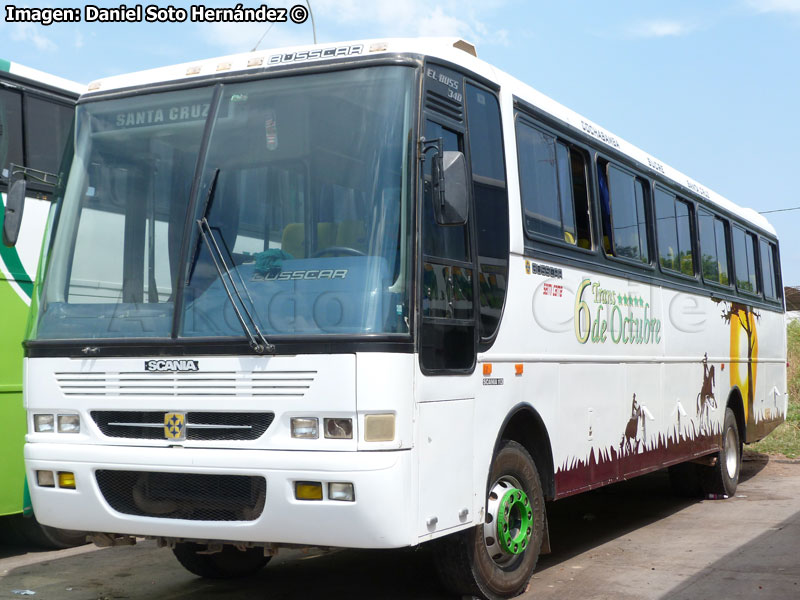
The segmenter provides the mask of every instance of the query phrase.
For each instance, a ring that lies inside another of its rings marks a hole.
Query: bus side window
[[[423,164],[423,197],[422,234],[423,238],[422,309],[422,322],[420,342],[420,364],[427,372],[467,371],[473,368],[475,360],[475,332],[473,290],[473,274],[468,233],[470,225],[442,226],[436,222],[433,206],[431,160],[425,160]],[[426,123],[425,139],[441,138],[443,151],[463,151],[463,136],[429,119]]]
[[[778,291],[776,271],[775,267],[777,263],[776,256],[776,246],[762,238],[760,241],[760,251],[761,269],[764,293],[768,299],[777,300],[778,296],[777,289]]]
[[[499,105],[494,94],[468,83],[465,87],[466,95],[473,191],[478,257],[478,285],[480,305],[480,337],[485,340],[492,337],[498,328],[506,295],[509,251],[509,218],[502,132]]]
[[[428,255],[455,260],[466,261],[470,259],[466,226],[441,226],[436,223],[433,209],[431,185],[431,160],[426,160],[423,164],[424,172],[424,186],[423,231],[424,253]],[[426,139],[442,138],[444,151],[463,151],[459,134],[432,121],[427,121],[425,135]]]
[[[659,263],[663,269],[684,274],[690,276],[694,276],[691,224],[691,206],[668,191],[656,187],[655,198],[656,228],[658,243]]]
[[[603,191],[602,178],[601,174],[601,208],[603,212],[604,236],[608,238],[606,250],[610,249],[613,256],[626,258],[646,264],[650,264],[646,202],[646,188],[644,180],[608,162],[601,161],[598,167],[599,172],[604,170],[607,184],[607,196]]]
[[[65,105],[29,95],[25,95],[25,117],[24,121],[26,166],[53,173],[58,171],[60,159],[64,149],[70,129],[74,109]]]
[[[574,207],[577,241],[577,246],[587,249],[592,249],[590,202],[589,204],[587,162],[585,154],[576,148],[570,146],[569,150],[571,189]]]
[[[588,194],[586,183],[586,161],[584,155],[577,149],[530,125],[519,118],[516,125],[521,192],[524,208],[524,222],[527,233],[543,235],[561,240],[571,245],[591,249],[591,236]]]
[[[704,280],[723,285],[729,285],[727,247],[728,249],[728,229],[726,223],[703,208],[698,208],[698,225],[700,236],[701,266]]]
[[[733,233],[734,263],[736,278],[736,285],[739,290],[755,294],[759,293],[758,283],[755,265],[755,236],[738,226],[734,226]]]
[[[7,169],[12,162],[17,165],[23,165],[22,132],[22,106],[20,93],[0,88],[0,171]]]

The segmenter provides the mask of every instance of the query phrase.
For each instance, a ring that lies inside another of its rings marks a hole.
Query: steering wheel
[[[327,254],[334,254],[350,256],[366,256],[365,253],[355,248],[343,246],[330,246],[312,254],[310,258],[315,258],[323,256]]]

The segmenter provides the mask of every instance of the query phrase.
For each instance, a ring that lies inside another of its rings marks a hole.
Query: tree
[[[747,339],[747,384],[746,397],[744,401],[748,422],[753,422],[754,416],[753,405],[755,382],[753,356],[757,342],[756,321],[760,319],[760,313],[753,311],[750,307],[738,302],[725,302],[717,300],[723,304],[722,319],[733,328],[739,327],[745,332]],[[731,346],[731,358],[733,359],[734,350]]]

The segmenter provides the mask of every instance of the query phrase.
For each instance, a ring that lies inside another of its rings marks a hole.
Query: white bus
[[[10,183],[27,177],[27,200],[16,247],[0,246],[0,395],[0,481],[0,537],[13,531],[28,542],[53,546],[73,545],[84,540],[83,535],[40,527],[34,518],[22,518],[22,512],[31,513],[26,491],[23,449],[27,421],[22,398],[23,342],[42,242],[51,206],[54,177],[72,125],[75,102],[85,86],[0,58],[0,211],[4,211]],[[0,228],[5,221],[0,214]]]
[[[30,429],[25,452],[35,511],[47,525],[91,530],[100,544],[131,543],[135,535],[159,539],[191,572],[208,577],[242,576],[260,569],[281,545],[396,549],[435,540],[442,579],[453,591],[488,598],[509,598],[524,590],[540,554],[549,548],[544,503],[669,466],[683,490],[730,496],[736,489],[743,443],[758,440],[781,422],[786,412],[785,341],[778,241],[766,219],[728,200],[477,58],[473,46],[459,40],[362,41],[242,54],[96,81],[78,101],[72,167],[61,192],[51,248],[26,349],[25,390]]]

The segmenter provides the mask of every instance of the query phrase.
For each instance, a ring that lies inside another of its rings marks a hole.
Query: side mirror
[[[468,203],[467,170],[466,161],[463,153],[454,151],[444,151],[441,155],[437,155],[434,159],[433,175],[434,183],[434,204],[436,220],[439,225],[464,225],[468,218]]]
[[[23,216],[24,204],[26,193],[26,181],[23,179],[17,179],[12,185],[7,195],[7,199],[4,214],[2,237],[3,244],[8,247],[13,247],[17,241]]]

